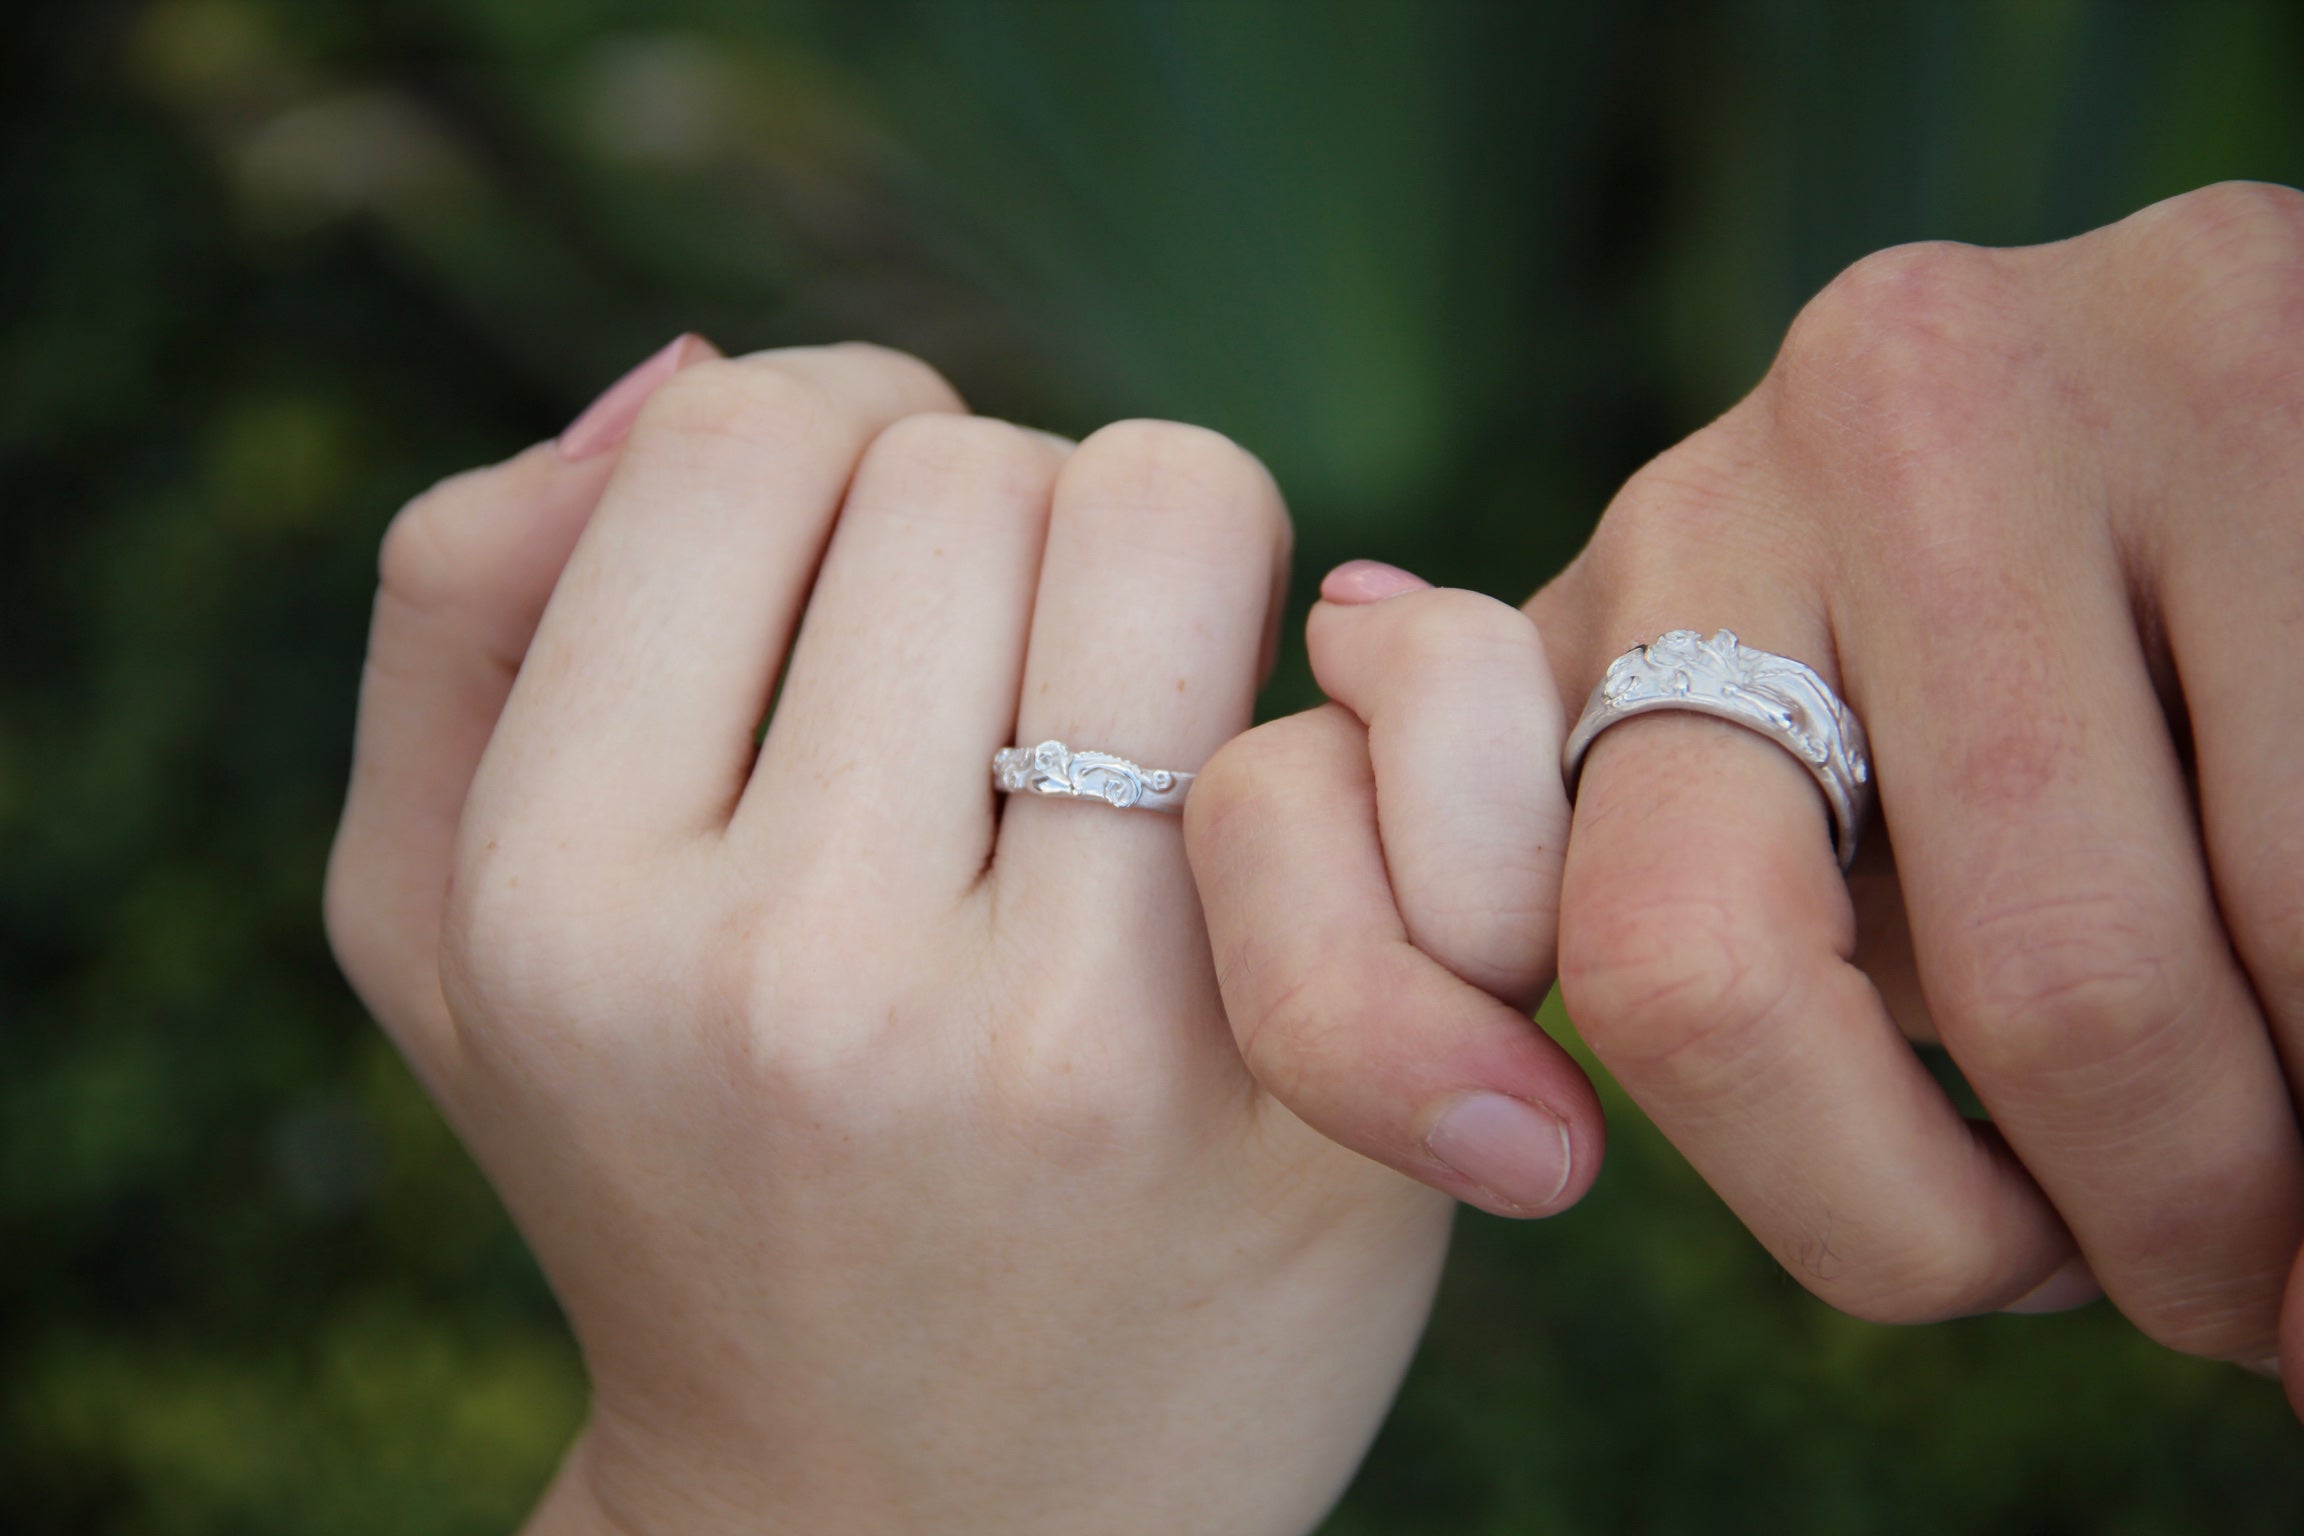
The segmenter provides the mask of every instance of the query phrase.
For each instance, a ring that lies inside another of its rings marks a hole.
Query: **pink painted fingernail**
[[[2254,1373],[2276,1381],[2283,1380],[2282,1363],[2278,1357],[2270,1357],[2263,1360],[2247,1363],[2244,1368]]]
[[[2067,1311],[2097,1300],[2104,1294],[2085,1257],[2076,1254],[2031,1292],[2002,1308],[2003,1312],[2024,1315],[2038,1315]]]
[[[612,449],[626,438],[645,404],[657,389],[694,358],[692,354],[703,345],[700,338],[685,333],[630,371],[611,386],[569,426],[557,441],[558,452],[565,461],[578,462]]]
[[[1443,1163],[1493,1196],[1498,1203],[1476,1202],[1499,1214],[1535,1215],[1549,1208],[1567,1185],[1572,1171],[1572,1152],[1567,1123],[1537,1104],[1501,1093],[1479,1091],[1460,1100],[1443,1114],[1426,1137],[1426,1148]]]
[[[1429,589],[1431,584],[1409,572],[1385,563],[1369,560],[1353,560],[1337,567],[1324,578],[1320,594],[1325,601],[1347,605],[1372,603],[1409,592]]]

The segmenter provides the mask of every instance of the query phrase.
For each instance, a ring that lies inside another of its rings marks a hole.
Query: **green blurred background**
[[[581,1411],[580,1373],[549,1298],[483,1185],[335,976],[318,931],[316,889],[342,780],[375,542],[394,507],[437,476],[553,433],[606,380],[684,327],[736,348],[864,335],[924,353],[985,409],[1076,432],[1119,414],[1175,415],[1225,429],[1267,459],[1291,495],[1303,540],[1299,594],[1330,561],[1369,553],[1517,600],[1573,551],[1618,479],[1750,385],[1802,297],[1864,251],[1917,236],[2020,242],[2076,232],[2160,196],[2229,175],[2304,181],[2304,15],[2294,1],[1498,1],[1022,0],[14,0],[0,26],[0,1463],[0,1529],[12,1533],[493,1533],[514,1525]],[[1836,1317],[1786,1281],[1619,1096],[1611,1167],[1582,1210],[1534,1227],[1468,1217],[1430,1344],[1331,1532],[2293,1532],[2304,1528],[2304,1440],[2268,1384],[2157,1351],[2103,1309],[1892,1331]],[[1269,707],[1310,697],[1292,658]]]

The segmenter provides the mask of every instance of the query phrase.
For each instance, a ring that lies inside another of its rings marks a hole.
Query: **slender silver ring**
[[[1721,630],[1707,640],[1694,631],[1676,629],[1617,658],[1593,693],[1563,749],[1563,769],[1572,796],[1586,751],[1604,729],[1634,715],[1663,710],[1690,710],[1739,724],[1786,748],[1812,774],[1824,794],[1842,869],[1851,865],[1873,788],[1865,731],[1855,715],[1814,670],[1794,659],[1742,645],[1731,631]]]
[[[1010,747],[996,752],[992,765],[994,784],[999,792],[1097,800],[1116,809],[1137,809],[1180,815],[1195,774],[1162,769],[1147,769],[1127,759],[1105,753],[1071,750],[1060,741],[1048,740],[1030,748]]]

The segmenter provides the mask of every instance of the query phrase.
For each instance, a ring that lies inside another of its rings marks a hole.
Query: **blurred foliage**
[[[689,326],[735,348],[861,334],[925,353],[986,409],[1076,431],[1118,414],[1180,415],[1231,431],[1274,465],[1297,506],[1304,571],[1365,553],[1517,599],[1571,552],[1621,476],[1749,385],[1799,301],[1856,255],[1915,236],[2018,242],[2072,233],[2178,189],[2233,175],[2304,181],[2304,18],[2291,0],[1654,0],[1408,4],[1408,0],[16,0],[0,57],[0,1341],[0,1528],[30,1533],[499,1533],[517,1521],[581,1409],[581,1375],[547,1295],[479,1179],[336,979],[317,930],[315,890],[340,788],[375,540],[394,505],[435,477],[550,433],[620,368]],[[2304,1441],[2266,1384],[2158,1352],[2105,1311],[1895,1332],[1832,1315],[1782,1276],[1619,1097],[1611,1168],[1583,1210],[1537,1227],[1468,1218],[1430,1345],[1333,1532],[2291,1532],[2304,1528]],[[1310,696],[1291,660],[1272,707]]]

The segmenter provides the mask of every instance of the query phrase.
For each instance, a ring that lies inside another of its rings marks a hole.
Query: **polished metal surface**
[[[1598,684],[1563,749],[1563,770],[1572,796],[1587,752],[1599,734],[1614,724],[1644,713],[1669,710],[1698,712],[1741,725],[1780,745],[1807,768],[1824,794],[1841,867],[1850,865],[1873,788],[1865,732],[1854,714],[1813,669],[1794,659],[1742,645],[1734,633],[1723,629],[1707,639],[1690,630],[1675,630],[1619,656]]]
[[[1005,793],[1096,800],[1116,809],[1136,809],[1179,815],[1195,774],[1143,767],[1127,759],[1104,753],[1073,750],[1052,739],[1028,748],[1011,746],[996,753],[992,764],[995,787]]]

